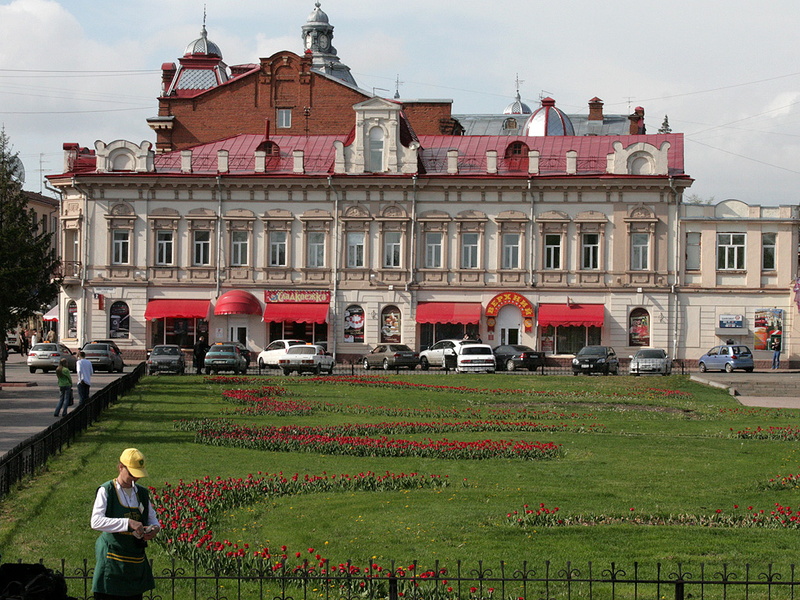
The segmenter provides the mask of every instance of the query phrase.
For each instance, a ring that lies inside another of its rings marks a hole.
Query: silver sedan
[[[76,372],[76,367],[77,357],[65,345],[57,343],[38,343],[33,346],[29,352],[27,358],[27,365],[31,373],[35,373],[37,369],[41,369],[45,373],[56,369],[59,365],[61,358],[66,358],[67,362],[67,366],[71,372]]]

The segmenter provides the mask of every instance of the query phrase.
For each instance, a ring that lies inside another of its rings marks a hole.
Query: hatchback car
[[[21,353],[21,349],[19,340],[16,334],[12,332],[6,334],[5,339],[5,343],[7,351],[10,352],[14,351],[15,352]]]
[[[629,369],[629,373],[635,376],[643,374],[660,374],[664,376],[671,374],[672,370],[672,362],[667,355],[666,351],[662,349],[648,348],[639,349],[631,358]]]
[[[405,344],[384,344],[376,347],[368,354],[363,357],[362,362],[364,369],[377,368],[382,368],[386,370],[403,367],[414,370],[419,363],[419,353],[415,352]]]
[[[120,351],[116,346],[106,342],[92,342],[84,345],[82,349],[92,366],[94,371],[104,370],[110,373],[116,371],[123,372],[125,365]]]
[[[181,375],[185,373],[186,364],[185,357],[179,345],[158,345],[153,347],[147,358],[147,364],[148,374],[153,375],[157,373],[173,373]]]
[[[495,357],[491,347],[486,344],[466,344],[458,347],[456,357],[456,372],[462,373],[471,372],[477,372],[494,373],[496,369]]]
[[[527,345],[506,344],[498,346],[494,349],[494,353],[496,360],[498,370],[514,371],[518,369],[526,369],[532,372],[544,364],[544,357],[543,353],[535,351]]]
[[[235,373],[245,374],[247,370],[247,366],[246,360],[240,349],[236,345],[229,343],[219,343],[212,346],[205,355],[204,366],[206,374],[217,373],[223,371],[231,371]]]
[[[291,347],[297,345],[304,345],[308,342],[298,339],[281,339],[270,342],[266,348],[259,353],[257,360],[259,369],[270,368],[278,368],[278,358],[284,354]]]
[[[752,372],[754,369],[754,361],[752,353],[748,346],[740,345],[720,345],[711,349],[698,360],[698,367],[701,372],[705,372],[709,370],[723,370],[729,373],[737,369],[741,369],[747,372]]]
[[[63,344],[55,343],[37,343],[30,350],[27,357],[27,365],[31,373],[35,373],[37,369],[41,369],[43,373],[47,373],[52,370],[55,370],[59,365],[61,358],[66,358],[67,362],[67,366],[71,372],[75,372],[77,359],[74,353]]]
[[[464,339],[444,339],[436,342],[429,348],[420,352],[420,365],[423,370],[427,370],[432,366],[456,368],[456,349],[462,345],[480,343],[476,340]]]
[[[572,361],[572,365],[573,375],[596,373],[601,373],[605,375],[614,374],[618,374],[619,366],[619,360],[613,348],[608,346],[593,346],[584,346]]]

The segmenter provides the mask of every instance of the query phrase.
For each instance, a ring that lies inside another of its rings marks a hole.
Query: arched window
[[[628,173],[632,175],[651,175],[654,171],[654,167],[652,158],[649,154],[638,152],[630,156],[628,160]]]
[[[77,338],[77,305],[75,301],[70,301],[67,303],[66,328],[65,336],[68,338]]]
[[[506,130],[515,130],[519,128],[519,123],[514,117],[510,117],[504,120],[503,127]]]
[[[364,343],[364,311],[362,307],[358,305],[349,305],[344,312],[344,343]]]
[[[395,306],[391,305],[385,307],[381,312],[380,335],[380,343],[401,343],[401,315],[400,310]]]
[[[529,149],[528,145],[520,141],[515,141],[507,146],[505,153],[505,160],[508,171],[520,171],[527,172],[528,168],[528,157]]]
[[[116,301],[111,305],[109,313],[109,337],[113,339],[118,339],[122,338],[126,339],[129,337],[130,313],[127,303],[122,301]]]
[[[369,172],[382,172],[385,170],[384,165],[384,133],[382,128],[376,126],[369,129],[368,142],[368,149],[366,170]]]
[[[637,308],[631,311],[629,319],[629,346],[650,346],[650,316],[648,311],[643,308]]]

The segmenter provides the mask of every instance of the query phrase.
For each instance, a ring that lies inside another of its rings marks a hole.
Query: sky
[[[517,78],[522,99],[534,109],[548,95],[567,113],[588,114],[588,101],[596,96],[605,101],[605,113],[628,114],[637,106],[645,107],[647,131],[655,134],[667,116],[672,132],[685,134],[685,170],[695,181],[687,193],[694,201],[711,203],[733,198],[755,205],[800,204],[800,65],[798,61],[800,1],[774,0],[756,5],[742,0],[676,0],[666,3],[620,0],[572,0],[565,2],[530,0],[406,0],[397,3],[374,0],[322,0],[321,5],[334,27],[333,44],[361,88],[391,98],[398,83],[403,99],[453,99],[453,113],[500,113],[514,99]],[[156,114],[162,63],[177,62],[187,44],[199,36],[205,9],[208,37],[220,47],[227,65],[254,63],[283,49],[302,53],[301,29],[315,5],[309,0],[0,0],[0,123],[26,168],[26,189],[47,193],[42,176],[63,171],[63,142],[92,147],[96,140],[156,141],[145,120]]]

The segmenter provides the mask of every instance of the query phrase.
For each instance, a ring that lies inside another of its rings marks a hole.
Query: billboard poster
[[[362,306],[352,305],[347,308],[344,313],[344,342],[351,343],[364,343],[364,312]]]
[[[775,308],[756,309],[754,319],[754,350],[767,350],[771,348],[773,342],[777,340],[778,344],[782,346],[783,316],[783,310]]]
[[[384,309],[381,316],[382,320],[380,342],[383,343],[401,343],[400,323],[401,315],[399,310],[396,307],[392,306]]]

